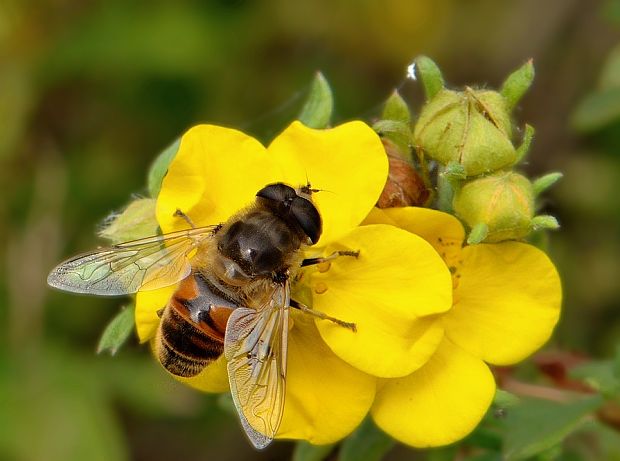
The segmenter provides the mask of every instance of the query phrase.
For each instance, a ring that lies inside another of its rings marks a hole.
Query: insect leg
[[[192,229],[196,229],[196,226],[188,215],[181,210],[177,208],[173,215],[173,216],[182,218],[183,219],[190,225]]]
[[[349,329],[356,333],[357,330],[355,323],[347,322],[341,320],[327,315],[322,312],[314,310],[307,306],[295,300],[291,299],[290,302],[290,306],[298,309],[305,313],[319,318],[324,320],[328,320],[333,322],[341,326]]]
[[[309,266],[310,265],[314,265],[330,261],[336,259],[341,256],[349,256],[357,258],[360,253],[358,249],[357,251],[336,251],[330,255],[326,257],[310,258],[304,259],[301,264],[301,267]]]

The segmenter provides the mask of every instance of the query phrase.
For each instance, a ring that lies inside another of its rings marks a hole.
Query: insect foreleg
[[[302,261],[301,266],[302,267],[319,264],[331,261],[341,256],[349,256],[357,258],[360,253],[358,249],[357,251],[336,251],[327,257],[307,258]]]
[[[183,219],[189,224],[192,229],[196,229],[196,226],[188,215],[180,209],[177,208],[173,215],[175,217],[179,217]]]

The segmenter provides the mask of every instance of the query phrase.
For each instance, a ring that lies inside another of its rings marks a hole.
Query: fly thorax
[[[293,229],[285,221],[266,210],[257,210],[246,215],[233,222],[219,234],[218,249],[220,254],[230,261],[224,263],[231,274],[238,277],[244,274],[249,277],[264,276],[287,268],[291,257],[300,248],[301,240],[297,231]]]

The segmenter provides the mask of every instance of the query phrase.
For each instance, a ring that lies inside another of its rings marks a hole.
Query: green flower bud
[[[512,172],[501,172],[466,183],[461,189],[456,192],[453,202],[455,213],[473,229],[483,229],[482,225],[486,225],[487,235],[483,239],[487,242],[495,242],[512,239],[519,239],[528,235],[532,229],[532,220],[534,216],[534,193],[530,181],[522,175]],[[472,243],[480,239],[472,237]]]
[[[414,144],[423,150],[425,154],[444,165],[454,163],[461,164],[467,177],[480,175],[513,165],[517,159],[517,153],[511,141],[512,129],[509,111],[504,97],[496,91],[467,89],[463,92],[441,89],[423,108],[414,130]]]

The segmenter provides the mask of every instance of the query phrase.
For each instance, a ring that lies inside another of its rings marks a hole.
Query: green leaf
[[[305,441],[301,441],[296,443],[293,454],[292,461],[322,461],[330,454],[334,447],[334,444],[322,445],[313,445]]]
[[[395,444],[394,440],[376,427],[369,417],[342,443],[339,456],[339,461],[378,461],[382,459],[384,455],[392,449]]]
[[[496,427],[492,427],[494,422],[495,424],[499,418],[495,415],[497,410],[493,410],[492,412],[488,412],[486,416],[487,423],[477,427],[466,439],[465,445],[495,452],[501,451],[502,446],[502,434]],[[487,422],[492,418],[493,418],[491,425]],[[490,427],[484,427],[486,426],[492,426]]]
[[[156,200],[151,198],[146,198],[142,199],[138,199],[130,203],[122,213],[114,215],[107,219],[103,227],[99,232],[99,236],[108,240],[115,244],[129,241],[154,235],[156,235],[159,227],[155,213]]]
[[[318,71],[313,82],[307,99],[298,117],[298,119],[308,127],[318,129],[325,128],[329,126],[333,109],[333,100],[332,91],[329,84],[321,72]]]
[[[602,128],[620,119],[620,87],[613,87],[592,93],[584,98],[573,113],[571,121],[574,128],[579,131],[584,132],[591,132]]]
[[[147,178],[149,194],[152,198],[157,198],[160,190],[162,181],[167,172],[169,165],[176,155],[180,145],[180,138],[175,141],[163,151],[160,153],[151,166]]]
[[[604,400],[599,396],[594,396],[561,403],[538,399],[523,400],[520,404],[510,409],[504,420],[505,428],[504,453],[506,459],[513,460],[525,459],[545,451],[559,444],[564,438],[577,429],[583,424],[587,415],[599,408]]]
[[[570,370],[570,377],[576,379],[583,381],[594,389],[606,396],[612,396],[620,394],[620,379],[616,374],[614,368],[614,360],[601,360],[599,361],[592,361],[576,367]]]
[[[384,120],[389,120],[402,122],[408,125],[411,121],[411,114],[408,105],[398,92],[398,90],[395,90],[386,102],[384,108],[381,118]]]
[[[531,59],[525,63],[525,64],[508,76],[501,87],[500,92],[506,100],[509,110],[513,109],[518,103],[529,88],[533,81],[535,73],[532,59]]]
[[[414,63],[416,68],[416,72],[422,83],[427,100],[432,99],[444,86],[444,80],[441,71],[435,62],[427,56],[422,55],[415,58]]]
[[[620,461],[620,433],[609,426],[599,422],[595,422],[592,426],[591,430],[597,442],[595,451],[589,459],[592,461],[606,460],[604,461]]]
[[[133,305],[122,308],[120,312],[115,316],[105,329],[100,339],[97,349],[97,353],[101,353],[107,350],[111,355],[115,355],[118,350],[126,341],[128,339],[134,328],[134,313],[135,307]]]
[[[520,403],[520,398],[514,394],[507,391],[501,389],[497,389],[493,401],[493,405],[497,406],[501,408],[507,408],[512,407]]]

